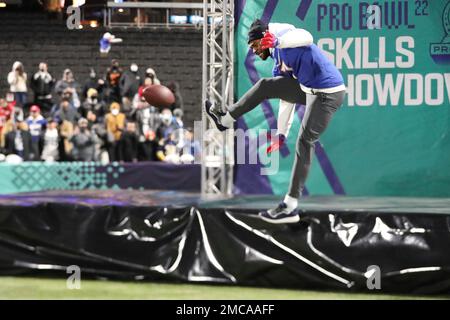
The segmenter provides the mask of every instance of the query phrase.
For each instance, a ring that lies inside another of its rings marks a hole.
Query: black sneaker
[[[205,103],[205,110],[207,114],[214,124],[219,131],[224,131],[228,129],[227,127],[223,126],[220,122],[220,117],[224,116],[226,115],[222,112],[218,110],[216,110],[210,101],[206,100]]]
[[[297,209],[289,210],[284,202],[281,202],[277,208],[272,209],[260,212],[259,215],[262,219],[268,222],[276,224],[287,223],[295,223],[300,221],[300,217],[299,217]]]

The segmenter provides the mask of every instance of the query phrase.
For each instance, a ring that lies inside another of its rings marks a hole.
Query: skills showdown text
[[[415,39],[410,36],[400,36],[389,42],[386,37],[378,37],[378,44],[366,37],[336,38],[323,38],[318,40],[318,45],[338,68],[342,69],[347,78],[344,80],[348,89],[347,106],[370,106],[374,105],[385,106],[418,106],[422,105],[435,106],[448,105],[450,100],[450,73],[419,73],[415,67]],[[407,72],[411,68],[416,72]],[[357,73],[358,69],[365,73]]]
[[[316,42],[329,58],[342,71],[345,76],[344,80],[348,89],[347,106],[424,106],[449,106],[450,94],[450,73],[445,73],[446,69],[438,69],[428,54],[430,43],[421,36],[420,41],[412,36],[410,32],[417,32],[419,26],[412,22],[418,22],[422,19],[429,19],[431,11],[428,1],[382,0],[375,2],[369,2],[361,1],[357,4],[349,2],[329,3],[322,3],[317,5],[317,30],[318,34],[326,30],[342,33],[346,31],[364,33],[371,36],[324,38],[318,39]],[[440,41],[442,32],[440,21],[435,25],[436,33],[430,33],[430,37]],[[377,32],[379,37],[374,36]]]

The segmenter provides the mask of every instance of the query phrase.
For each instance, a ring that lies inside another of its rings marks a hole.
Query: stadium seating
[[[119,59],[123,69],[128,68],[132,62],[137,63],[143,72],[147,67],[152,67],[156,72],[158,77],[163,83],[173,80],[179,82],[185,106],[185,124],[192,125],[192,120],[200,120],[200,114],[202,47],[202,31],[197,29],[170,29],[165,28],[151,29],[121,28],[111,30],[86,28],[81,30],[68,30],[64,22],[53,20],[49,20],[45,14],[37,13],[30,13],[0,12],[0,95],[4,95],[8,88],[6,76],[15,60],[22,61],[29,77],[36,72],[39,62],[48,61],[50,73],[57,79],[61,78],[64,69],[69,67],[73,70],[76,80],[81,84],[87,79],[90,67],[94,67],[99,75],[103,75],[113,58]],[[99,51],[99,40],[105,31],[111,32],[118,37],[123,38],[123,43],[114,45],[107,58],[101,57]]]

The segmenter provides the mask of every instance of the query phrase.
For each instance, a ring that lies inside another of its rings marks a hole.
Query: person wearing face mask
[[[40,106],[44,116],[47,116],[52,106],[52,94],[53,88],[55,84],[55,80],[48,71],[48,64],[42,61],[39,65],[39,70],[35,73],[31,79],[30,86],[34,93],[34,103]]]
[[[58,109],[54,114],[54,118],[59,122],[66,121],[71,123],[74,124],[77,122],[80,117],[79,112],[78,114],[77,110],[72,107],[71,108],[70,100],[67,98],[63,98],[60,104],[59,105]]]
[[[24,71],[24,65],[19,61],[15,61],[11,71],[8,75],[7,80],[10,86],[10,90],[14,95],[14,100],[16,101],[16,105],[22,107],[27,103],[27,75]]]
[[[78,126],[75,128],[74,133],[70,140],[73,145],[72,156],[75,161],[94,161],[95,151],[95,143],[96,145],[95,135],[91,131],[88,126],[88,120],[84,118],[80,118],[78,122]]]
[[[96,72],[95,69],[91,68],[89,73],[89,77],[85,82],[83,88],[82,94],[82,98],[85,99],[87,98],[89,89],[93,89],[97,90],[98,94],[100,100],[102,100],[102,96],[104,84],[105,84],[104,80],[98,77]]]
[[[103,119],[105,115],[105,104],[101,101],[99,99],[99,95],[97,90],[92,88],[90,88],[87,93],[87,97],[86,99],[80,108],[80,113],[82,117],[87,118],[88,113],[91,112],[95,115],[96,119],[98,122],[102,122]]]
[[[138,72],[139,69],[137,63],[132,63],[129,70],[123,73],[120,79],[119,85],[120,89],[120,93],[122,97],[123,112],[128,115],[131,110],[132,102],[133,99],[143,82],[141,77]]]
[[[70,88],[66,88],[60,96],[60,102],[56,103],[55,104],[52,108],[50,112],[51,115],[54,115],[60,108],[60,104],[64,99],[65,100],[69,101],[70,107],[74,109],[74,110],[78,110],[81,105],[80,101],[76,92]],[[75,92],[75,94],[72,93]]]
[[[107,70],[106,77],[107,91],[106,98],[108,103],[117,102],[121,102],[120,89],[120,85],[119,87],[121,77],[123,72],[118,60],[114,59],[111,62],[111,66]]]
[[[106,125],[108,140],[107,138],[109,159],[111,161],[121,161],[120,146],[120,141],[122,133],[124,129],[125,123],[126,118],[124,113],[120,112],[120,107],[119,103],[115,102],[110,105],[110,111],[105,117],[105,125]]]
[[[175,120],[171,111],[167,108],[166,108],[164,109],[163,109],[160,116],[161,118],[161,122],[157,130],[157,136],[159,140],[165,140],[169,139],[169,138],[172,133],[178,129],[178,125]]]
[[[66,68],[63,72],[62,78],[56,83],[55,90],[58,95],[61,96],[64,91],[68,88],[77,89],[79,86],[77,82],[76,82],[73,74],[71,70]]]
[[[63,77],[56,83],[55,90],[59,98],[61,99],[70,95],[71,100],[71,104],[77,109],[79,108],[81,103],[79,99],[78,92],[80,86],[77,81],[76,81],[72,72],[70,69],[65,69],[63,73]]]

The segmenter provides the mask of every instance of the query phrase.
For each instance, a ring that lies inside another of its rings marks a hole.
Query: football
[[[146,101],[151,105],[160,108],[168,107],[172,105],[175,101],[174,95],[170,89],[162,85],[152,85],[145,88],[142,93]]]

